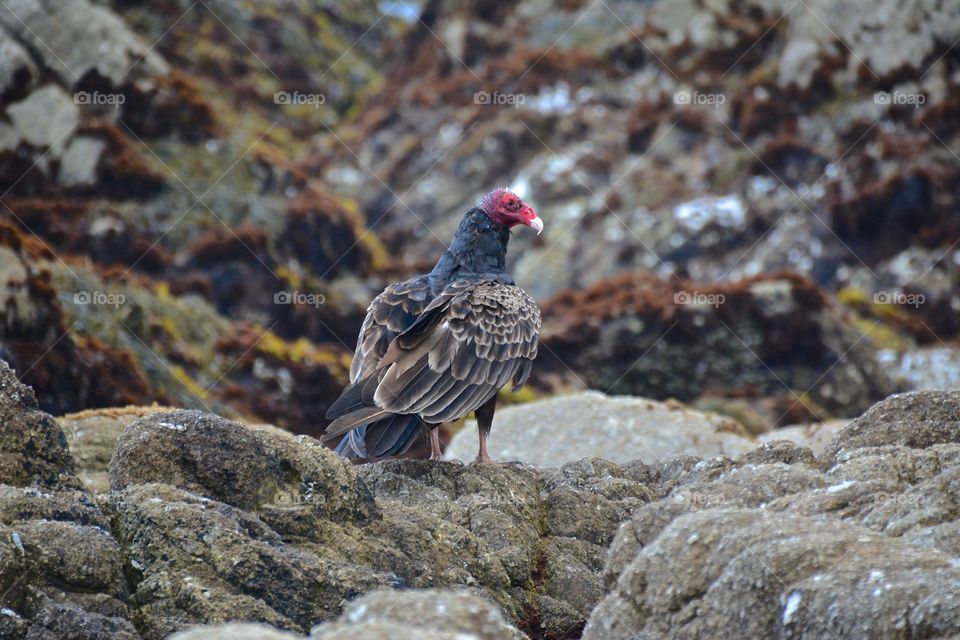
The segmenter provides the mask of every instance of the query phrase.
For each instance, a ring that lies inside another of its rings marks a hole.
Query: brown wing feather
[[[413,323],[431,301],[430,289],[426,276],[420,276],[409,280],[391,285],[373,299],[368,308],[366,316],[360,331],[350,373],[351,383],[367,377],[373,373],[393,340]]]
[[[419,413],[427,423],[435,423],[458,419],[481,405],[512,379],[521,385],[529,372],[529,365],[536,356],[541,314],[534,300],[519,287],[488,279],[455,281],[426,307],[418,320],[392,342],[377,366],[379,382],[373,398],[378,406],[392,413]]]

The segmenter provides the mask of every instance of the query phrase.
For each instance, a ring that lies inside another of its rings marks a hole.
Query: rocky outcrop
[[[314,627],[309,640],[379,640],[386,638],[401,640],[520,640],[527,637],[505,621],[499,608],[477,592],[467,589],[454,591],[426,590],[376,591],[353,600],[337,620]],[[202,626],[172,635],[170,640],[300,640],[303,636],[285,633],[264,625],[234,624]]]
[[[501,409],[497,412],[488,442],[492,459],[500,461],[519,461],[541,467],[557,467],[570,460],[586,457],[604,458],[620,464],[641,460],[649,464],[666,462],[681,454],[707,458],[725,455],[735,457],[757,447],[734,420],[714,414],[707,414],[692,410],[677,402],[661,403],[639,398],[605,395],[595,391],[576,394]],[[445,458],[469,461],[475,457],[477,449],[476,422],[471,420],[454,437],[445,451]]]
[[[109,512],[132,575],[131,597],[137,604],[138,627],[146,638],[159,638],[191,624],[228,619],[265,621],[284,629],[306,633],[312,624],[337,617],[346,600],[374,588],[476,586],[492,597],[521,629],[558,637],[578,630],[603,592],[600,573],[607,547],[621,521],[653,495],[644,483],[644,472],[599,460],[582,460],[545,473],[521,466],[466,467],[452,463],[401,461],[354,467],[313,440],[270,430],[251,430],[241,424],[199,412],[177,411],[148,416],[133,423],[121,434],[110,468]]]
[[[814,459],[807,449],[783,442],[767,444],[737,460],[666,465],[661,481],[660,500],[640,508],[632,520],[618,531],[605,570],[612,589],[593,613],[583,638],[682,637],[776,637],[809,636],[933,638],[953,634],[960,624],[960,571],[957,567],[957,512],[954,485],[960,466],[960,430],[957,426],[960,397],[956,392],[920,392],[890,397],[841,430],[821,459]]]
[[[33,390],[20,383],[8,365],[0,360],[0,560],[0,636],[7,638],[71,638],[133,640],[139,636],[129,617],[128,594],[122,550],[112,535],[108,519],[80,484],[62,431],[50,416],[38,410]]]
[[[644,288],[669,295],[621,314],[617,295],[559,321],[543,352],[539,388],[584,388],[690,401],[704,396],[752,400],[774,394],[776,425],[855,415],[892,391],[957,381],[908,374],[899,388],[871,364],[867,344],[886,347],[903,363],[958,334],[956,183],[960,172],[953,156],[958,108],[951,33],[959,13],[938,0],[923,0],[914,12],[888,0],[864,13],[856,2],[674,2],[574,4],[528,0],[498,7],[437,1],[423,4],[419,21],[404,4],[329,5],[291,4],[283,12],[221,0],[196,5],[112,0],[9,0],[0,11],[0,219],[44,246],[46,258],[29,257],[25,266],[34,274],[46,269],[57,315],[26,336],[0,334],[0,350],[39,392],[42,406],[56,413],[153,401],[268,421],[313,436],[325,427],[326,399],[345,385],[347,360],[367,302],[386,284],[426,268],[458,221],[456,214],[493,185],[509,184],[545,214],[545,236],[516,236],[509,266],[520,284],[544,301],[571,290]],[[788,269],[809,284],[778,284],[727,309],[676,308],[670,297],[697,281],[700,293],[733,293],[739,281]],[[804,307],[812,283],[858,313],[834,326],[832,311]],[[90,388],[81,382],[91,368],[109,379],[130,370],[137,384]],[[127,296],[119,306],[78,302],[83,293]],[[792,295],[797,317],[763,311]],[[33,366],[68,328],[73,336]],[[23,291],[0,300],[7,314]],[[853,345],[846,363],[830,368]]]
[[[115,450],[119,436],[128,425],[140,418],[153,413],[175,410],[154,405],[152,406],[133,406],[83,411],[58,418],[58,422],[65,436],[76,467],[77,474],[87,490],[95,495],[109,492],[108,467]]]
[[[375,640],[386,637],[402,640],[449,640],[464,638],[475,640],[520,640],[527,637],[505,621],[499,609],[487,600],[467,590],[459,591],[420,590],[407,592],[381,591],[365,595],[350,603],[338,621],[314,627],[310,640]]]
[[[337,188],[385,215],[386,236],[402,236],[405,247],[436,248],[452,223],[445,217],[499,181],[512,183],[545,212],[546,229],[537,240],[517,237],[513,272],[522,286],[544,298],[568,288],[586,287],[624,271],[648,270],[710,283],[791,268],[836,290],[848,284],[872,294],[892,284],[879,263],[912,247],[928,250],[943,273],[956,269],[943,257],[955,254],[955,163],[956,80],[951,51],[960,22],[958,7],[934,0],[907,5],[891,0],[868,4],[812,0],[801,5],[771,0],[578,4],[530,2],[489,9],[449,2],[433,2],[404,43],[404,56],[396,58],[386,87],[356,125],[337,132],[351,151],[331,140],[312,161]],[[905,285],[927,291],[939,277],[918,268]],[[368,168],[386,179],[372,189],[365,177]],[[407,206],[437,234],[421,233]],[[902,313],[927,316],[927,310],[902,307]]]
[[[830,444],[837,433],[849,424],[850,420],[833,420],[825,422],[803,425],[791,425],[763,433],[757,439],[763,443],[771,443],[778,440],[785,440],[809,448],[816,456],[820,456]]]
[[[79,477],[62,431],[53,419],[37,410],[33,395],[4,364],[0,398],[3,428],[0,511],[8,561],[0,569],[0,584],[4,585],[4,637],[161,638],[194,624],[224,620],[254,620],[303,634],[316,623],[337,618],[347,601],[376,588],[474,586],[500,607],[483,609],[450,595],[433,596],[427,602],[447,602],[474,621],[489,618],[495,627],[501,614],[539,637],[576,633],[603,592],[602,561],[618,525],[653,495],[646,485],[645,467],[624,468],[602,460],[583,460],[546,473],[522,467],[464,467],[460,464],[402,461],[356,468],[312,440],[267,427],[249,427],[202,412],[139,409],[90,412],[65,419],[79,455]],[[124,422],[109,469],[110,492],[102,492],[103,454]],[[81,477],[98,492],[99,506],[82,486]],[[383,622],[379,618],[363,624],[374,630]]]
[[[2,637],[103,639],[256,637],[315,638],[415,637],[617,638],[847,636],[925,638],[948,636],[960,623],[960,533],[955,486],[960,467],[960,392],[919,392],[889,397],[843,428],[819,456],[792,441],[771,441],[739,454],[695,458],[696,441],[666,461],[617,464],[594,457],[563,463],[559,449],[554,468],[539,469],[520,464],[465,466],[454,462],[401,460],[354,466],[306,436],[294,436],[266,425],[248,426],[204,412],[143,407],[90,412],[64,418],[69,439],[6,365],[0,365],[0,571]],[[629,421],[631,413],[687,412],[683,409],[607,399],[608,418]],[[717,419],[688,412],[703,426]],[[104,453],[112,449],[107,488]]]
[[[897,389],[853,315],[835,302],[818,285],[793,273],[759,277],[728,285],[705,286],[632,274],[606,280],[587,290],[564,293],[545,304],[542,336],[545,348],[533,375],[540,377],[556,376],[613,393],[626,393],[658,398],[673,397],[688,401],[706,393],[752,397],[785,396],[787,409],[771,420],[788,424],[794,411],[808,411],[818,422],[831,415],[855,415]]]
[[[41,297],[45,314],[28,327],[0,323],[0,356],[12,362],[39,392],[44,409],[59,413],[98,407],[158,402],[251,416],[304,431],[324,428],[325,401],[346,383],[345,342],[352,341],[360,315],[378,283],[357,285],[356,275],[374,278],[386,264],[377,236],[364,232],[364,215],[351,200],[331,196],[325,187],[292,170],[288,161],[309,131],[326,127],[360,102],[379,74],[375,66],[361,67],[395,19],[382,19],[375,6],[324,10],[300,5],[278,15],[268,8],[238,11],[234,3],[213,1],[190,6],[81,0],[12,0],[0,6],[0,221],[4,235],[21,235],[43,252],[22,257],[27,276],[44,275],[39,291],[5,281],[0,290],[2,314],[24,316],[37,307],[17,304],[25,297]],[[281,98],[283,94],[322,97],[316,108]],[[128,386],[112,380],[126,370],[131,376]],[[84,380],[100,377],[110,382],[90,386]],[[347,275],[354,277],[346,286],[332,280]]]

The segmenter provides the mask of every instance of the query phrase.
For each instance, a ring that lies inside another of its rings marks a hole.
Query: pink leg
[[[488,464],[492,462],[487,449],[487,438],[489,431],[480,428],[479,433],[479,451],[477,456],[474,461],[475,464]]]
[[[497,399],[495,394],[490,400],[476,410],[476,415],[478,427],[479,441],[479,449],[478,454],[474,461],[474,464],[490,464],[492,461],[489,455],[487,445],[487,438],[491,428]]]
[[[431,453],[430,458],[432,460],[439,460],[442,454],[439,433],[439,428],[435,427],[430,432]]]

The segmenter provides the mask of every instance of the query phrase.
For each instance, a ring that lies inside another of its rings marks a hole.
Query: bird
[[[432,459],[439,459],[441,450],[437,426],[475,412],[479,435],[479,451],[474,463],[491,463],[487,445],[500,389],[510,381],[515,392],[527,382],[537,353],[541,320],[538,303],[518,285],[506,270],[506,251],[512,228],[521,224],[541,234],[544,224],[533,208],[507,188],[497,188],[485,194],[464,214],[451,243],[430,272],[388,286],[371,301],[359,333],[350,372],[350,383],[328,409],[327,418],[332,420],[321,437],[326,443],[341,438],[335,450],[344,457],[371,461],[404,454],[423,431],[429,433]]]

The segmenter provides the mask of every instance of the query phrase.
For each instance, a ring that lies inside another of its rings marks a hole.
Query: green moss
[[[885,322],[880,322],[867,318],[862,318],[858,317],[855,321],[857,327],[877,348],[886,349],[892,349],[898,351],[902,351],[912,346],[912,341],[899,333]]]
[[[841,303],[858,308],[868,302],[868,296],[865,290],[858,287],[852,287],[848,286],[840,289],[836,294],[837,298]]]
[[[201,386],[179,365],[170,365],[169,369],[177,381],[194,396],[202,400],[206,399],[208,392]]]

